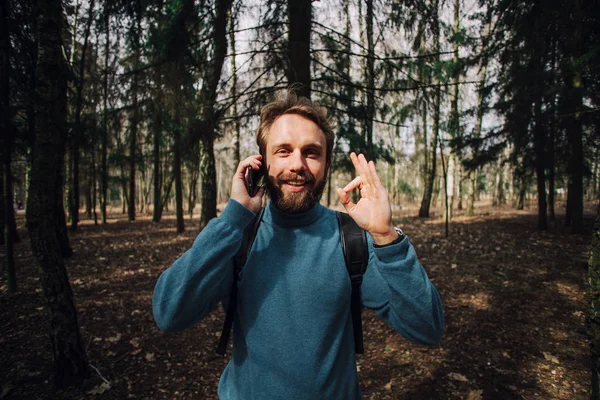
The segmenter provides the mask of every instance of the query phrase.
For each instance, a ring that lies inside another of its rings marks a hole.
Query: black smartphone
[[[245,178],[246,188],[250,197],[254,197],[258,191],[260,186],[260,180],[262,176],[262,170],[256,170],[249,166],[246,170]]]

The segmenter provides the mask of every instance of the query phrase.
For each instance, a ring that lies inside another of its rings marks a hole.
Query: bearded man
[[[332,158],[334,133],[325,109],[289,91],[262,109],[257,141],[261,153],[240,161],[232,181],[231,198],[222,214],[213,220],[199,233],[192,246],[159,277],[153,296],[153,314],[160,329],[177,332],[193,325],[209,314],[219,302],[228,303],[233,286],[237,289],[232,357],[220,379],[218,393],[220,399],[232,400],[273,399],[361,399],[356,367],[355,340],[350,310],[351,285],[340,240],[340,234],[335,212],[320,204]],[[350,158],[356,170],[356,178],[337,191],[342,205],[358,226],[367,232],[368,266],[363,275],[361,305],[371,309],[384,321],[409,340],[423,344],[439,343],[444,327],[442,304],[438,293],[418,261],[414,249],[405,235],[393,225],[389,198],[373,163],[360,154],[351,153]],[[236,273],[233,260],[242,244],[243,232],[260,211],[265,190],[271,200],[262,213],[254,240],[242,270]],[[266,185],[252,197],[247,189],[248,168],[264,172]],[[355,204],[348,195],[354,188],[360,191],[360,199]]]

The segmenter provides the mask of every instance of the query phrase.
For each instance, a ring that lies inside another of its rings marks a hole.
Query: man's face
[[[326,138],[320,128],[313,122],[299,115],[293,114],[286,114],[277,118],[271,126],[267,137],[266,152],[266,162],[267,172],[266,189],[274,204],[282,211],[290,213],[300,213],[308,210],[319,201],[326,183],[326,176],[329,165],[326,160]]]

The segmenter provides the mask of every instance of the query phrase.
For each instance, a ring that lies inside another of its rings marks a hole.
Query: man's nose
[[[301,151],[294,151],[290,156],[290,162],[289,167],[290,171],[295,171],[293,172],[304,170],[306,169],[306,161]]]

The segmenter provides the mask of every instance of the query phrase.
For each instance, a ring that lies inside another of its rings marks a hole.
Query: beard
[[[286,213],[295,214],[306,212],[319,202],[326,184],[328,170],[326,169],[322,179],[317,182],[314,176],[308,171],[304,171],[300,173],[281,173],[275,177],[268,175],[265,184],[266,191],[274,205],[281,211]],[[290,192],[282,190],[283,185],[290,181],[296,182],[300,181],[310,187],[300,192]]]

